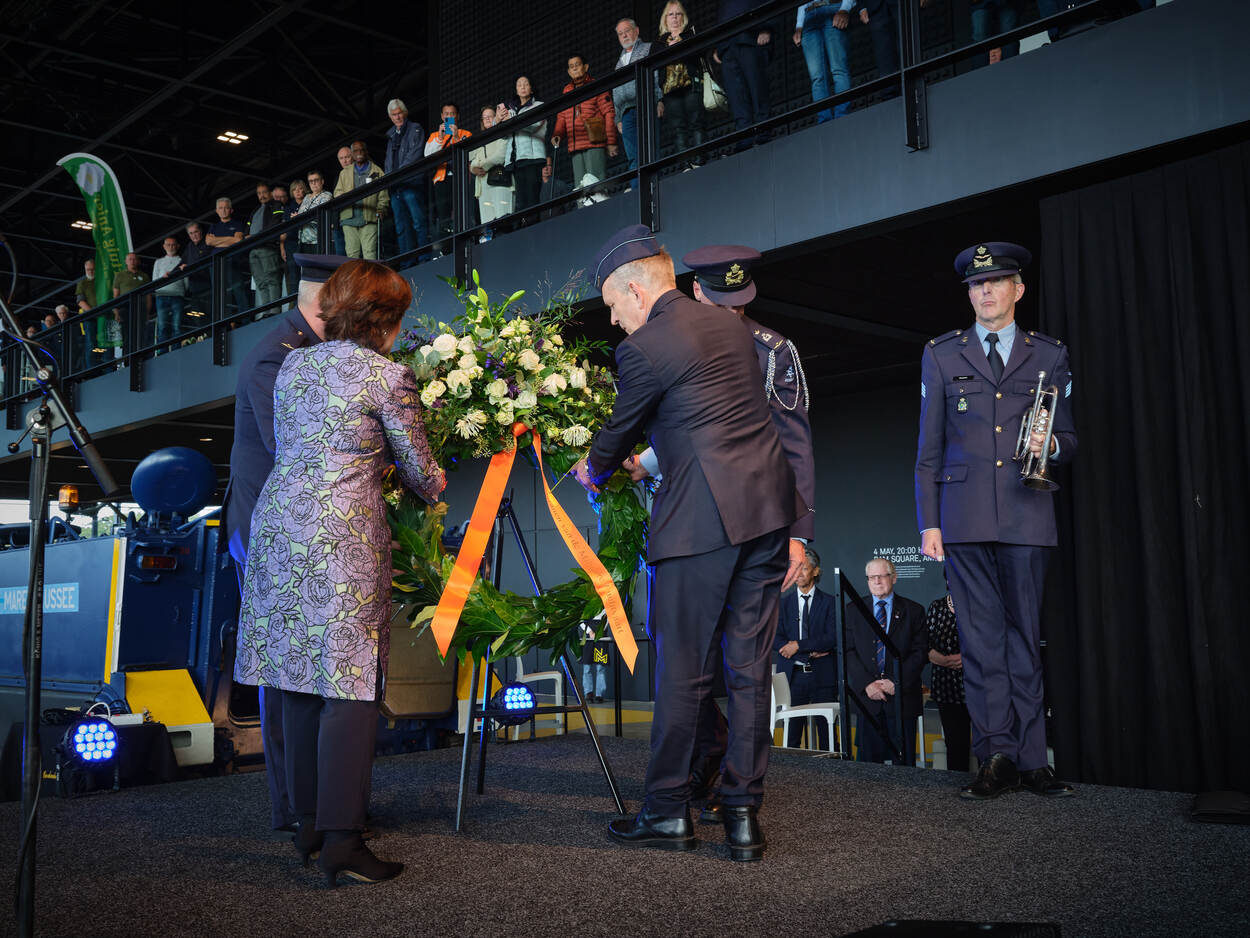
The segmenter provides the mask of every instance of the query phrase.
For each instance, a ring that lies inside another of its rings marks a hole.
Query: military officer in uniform
[[[1072,795],[1073,788],[1057,779],[1047,763],[1039,623],[1047,550],[1058,541],[1051,493],[1025,485],[1014,456],[1023,417],[1033,406],[1040,373],[1043,385],[1058,388],[1046,407],[1053,431],[1046,460],[1052,464],[1070,461],[1078,448],[1071,410],[1072,381],[1067,350],[1059,340],[1016,327],[1015,307],[1026,291],[1020,272],[1032,258],[1026,249],[1012,243],[986,242],[959,253],[954,268],[967,284],[975,325],[934,338],[925,347],[922,360],[921,413],[915,488],[923,554],[946,564],[962,650],[967,704],[973,728],[973,747],[981,766],[975,780],[960,792],[967,799],[987,799],[1024,787],[1042,796]],[[1027,450],[1040,458],[1045,438],[1041,432],[1029,432]]]
[[[617,347],[618,393],[611,418],[595,435],[589,454],[572,471],[590,489],[605,483],[646,434],[664,475],[653,501],[647,556],[653,570],[648,623],[657,648],[656,695],[644,808],[636,817],[611,822],[608,835],[623,845],[689,849],[697,844],[689,815],[690,773],[698,714],[713,684],[712,647],[723,647],[729,695],[729,734],[721,786],[725,833],[732,860],[760,860],[765,846],[757,818],[771,743],[769,676],[780,584],[787,572],[789,527],[806,512],[759,387],[751,335],[722,311],[693,301],[676,290],[672,261],[644,225],[620,230],[601,249],[592,267],[612,319],[629,334]]]
[[[273,401],[275,378],[289,350],[319,343],[323,337],[324,324],[320,317],[319,293],[326,280],[348,258],[334,255],[294,254],[294,258],[301,271],[297,305],[286,312],[279,324],[259,340],[240,366],[235,401],[235,427],[230,463],[230,479],[223,506],[224,522],[229,552],[234,560],[242,588],[252,514],[260,490],[273,467],[275,447],[273,413]],[[259,691],[262,741],[271,799],[271,819],[274,830],[294,831],[298,821],[286,794],[281,691],[261,687]]]

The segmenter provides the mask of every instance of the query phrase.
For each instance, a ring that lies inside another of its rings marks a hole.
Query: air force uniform
[[[1024,772],[1047,767],[1039,623],[1047,548],[1057,543],[1052,493],[1024,486],[1014,456],[1023,416],[1032,405],[1041,371],[1044,385],[1059,389],[1053,422],[1057,449],[1048,457],[1051,464],[1070,461],[1078,446],[1072,418],[1072,380],[1067,349],[1059,340],[1017,327],[1014,323],[992,335],[981,325],[953,331],[927,342],[923,352],[920,421],[915,490],[919,529],[940,529],[963,655],[967,703],[972,722],[974,751],[982,762],[1000,752]],[[1027,250],[1007,243],[986,243],[962,252],[955,267],[967,283],[1014,274],[1030,259]],[[998,377],[990,354],[999,355],[1003,365]]]

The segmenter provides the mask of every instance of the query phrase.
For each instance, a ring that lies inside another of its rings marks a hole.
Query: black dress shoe
[[[380,860],[365,845],[357,831],[329,831],[318,859],[318,864],[326,879],[328,885],[332,888],[337,887],[339,874],[344,874],[350,879],[364,883],[376,883],[395,878],[404,870],[404,864]]]
[[[766,843],[757,819],[757,810],[755,806],[722,806],[726,842],[729,847],[731,859],[735,861],[757,861],[762,859]]]
[[[724,808],[719,790],[715,790],[709,795],[706,803],[701,810],[698,819],[701,823],[723,823],[724,817]]]
[[[299,824],[293,839],[293,843],[302,860],[305,867],[318,858],[324,843],[325,837],[324,832],[316,830],[314,820],[310,819]]]
[[[1013,761],[1001,753],[995,753],[987,760],[981,763],[976,779],[969,785],[961,788],[959,797],[970,800],[983,800],[995,798],[1002,794],[1017,790],[1020,786],[1020,774]]]
[[[1037,769],[1029,770],[1020,773],[1021,786],[1038,795],[1045,797],[1065,797],[1075,795],[1074,787],[1058,779],[1049,765]]]
[[[653,814],[645,810],[633,818],[622,818],[608,823],[608,834],[615,842],[627,846],[650,847],[683,851],[695,849],[699,844],[693,833],[693,825],[688,815],[674,818]]]

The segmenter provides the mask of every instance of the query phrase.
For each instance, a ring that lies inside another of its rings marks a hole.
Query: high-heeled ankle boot
[[[374,883],[395,878],[404,870],[404,864],[380,860],[365,846],[359,831],[332,830],[326,832],[325,840],[318,859],[318,864],[331,888],[337,886],[340,873],[359,882]]]
[[[293,843],[302,860],[305,867],[309,866],[312,860],[317,859],[322,848],[325,837],[324,832],[316,830],[314,815],[301,816],[299,825],[293,839]]]

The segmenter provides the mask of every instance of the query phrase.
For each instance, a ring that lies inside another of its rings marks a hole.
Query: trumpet
[[[1047,372],[1040,370],[1032,408],[1022,416],[1017,445],[1013,459],[1021,464],[1021,478],[1025,486],[1040,491],[1054,491],[1060,486],[1050,478],[1048,460],[1053,432],[1053,421],[1058,402],[1058,390],[1056,386],[1043,387]],[[1036,455],[1031,452],[1029,444],[1033,432],[1044,434],[1041,455]]]

